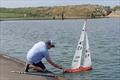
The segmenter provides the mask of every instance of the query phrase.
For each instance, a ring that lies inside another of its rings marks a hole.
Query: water
[[[70,68],[72,59],[78,42],[82,27],[84,20],[27,20],[22,20],[20,21],[1,21],[0,24],[0,53],[3,53],[20,59],[24,61],[26,60],[26,55],[27,51],[31,48],[33,44],[41,40],[45,41],[49,39],[52,39],[56,44],[56,48],[50,50],[50,55],[54,61],[54,62],[58,63],[64,67],[65,68]],[[87,30],[88,34],[92,59],[93,70],[92,71],[79,73],[73,74],[64,74],[64,76],[71,79],[72,80],[120,80],[120,19],[114,18],[110,18],[106,19],[92,19],[88,20],[87,26]],[[43,60],[46,65],[48,69],[56,73],[57,74],[62,75],[61,71],[53,67],[46,62],[46,60]]]

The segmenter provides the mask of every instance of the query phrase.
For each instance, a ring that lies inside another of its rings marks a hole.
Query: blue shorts
[[[33,63],[32,65],[42,68],[44,70],[47,68],[45,66],[41,61],[37,63]]]

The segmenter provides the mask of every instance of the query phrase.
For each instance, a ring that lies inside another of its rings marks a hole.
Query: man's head
[[[49,49],[56,47],[55,46],[52,41],[53,40],[48,40],[47,42],[46,40],[46,44],[48,48]]]

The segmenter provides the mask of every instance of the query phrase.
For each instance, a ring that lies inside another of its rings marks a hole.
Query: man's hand
[[[64,69],[62,67],[57,64],[55,64],[50,58],[47,60],[48,62],[49,63],[55,67],[59,69]]]
[[[63,69],[63,72],[67,71],[65,70],[67,69]]]
[[[62,66],[58,65],[59,70],[60,69],[63,69]]]

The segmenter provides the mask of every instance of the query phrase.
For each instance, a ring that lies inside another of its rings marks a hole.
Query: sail
[[[86,37],[86,47],[84,56],[83,67],[91,67],[92,63],[91,62],[91,57],[89,48],[89,44],[88,40],[87,31],[85,37],[86,35],[85,39]]]
[[[85,20],[84,24],[80,37],[79,41],[78,42],[77,48],[76,49],[75,54],[72,61],[72,65],[71,68],[74,69],[79,68],[81,64],[81,59],[83,48],[84,39],[85,35],[85,30],[86,22]]]

